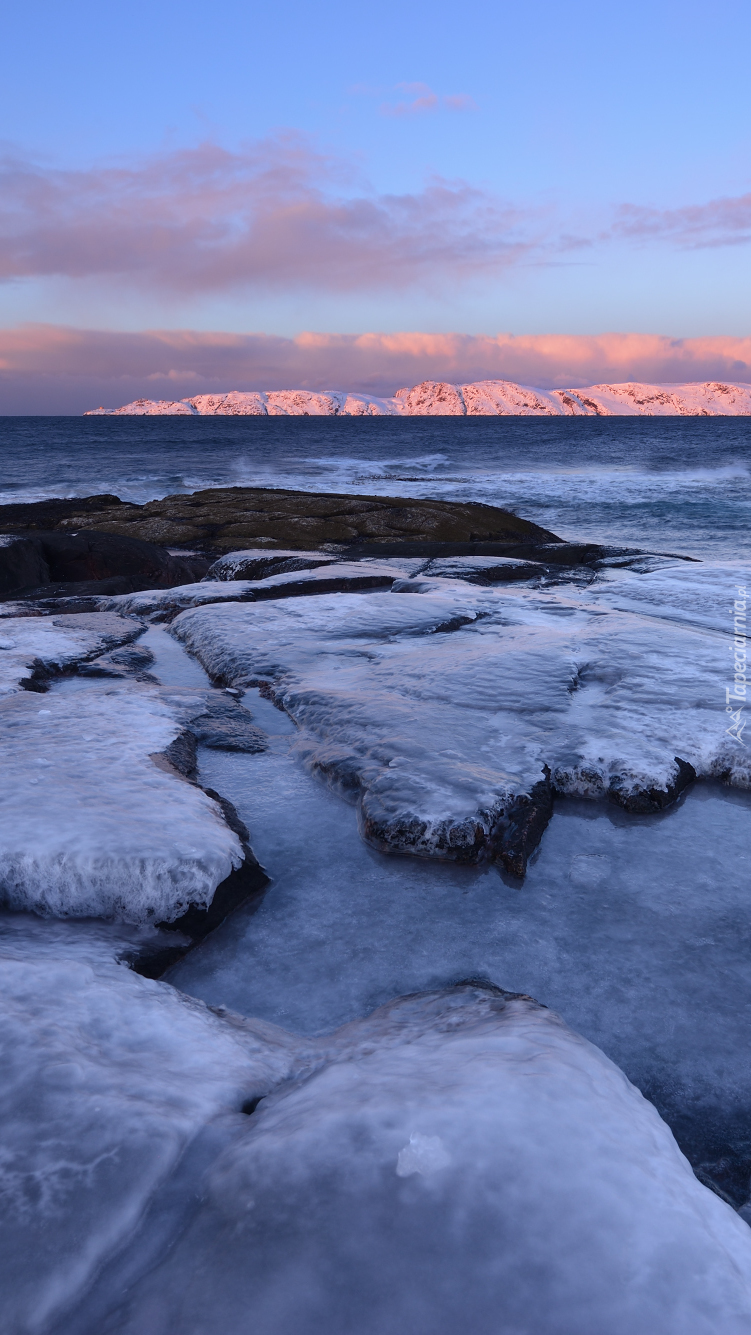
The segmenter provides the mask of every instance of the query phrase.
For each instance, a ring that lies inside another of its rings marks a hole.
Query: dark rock
[[[14,589],[48,583],[49,579],[49,569],[38,542],[31,538],[19,535],[0,536],[0,598],[10,594]]]
[[[0,506],[0,529],[10,532],[21,530],[53,530],[66,520],[120,507],[125,511],[138,508],[120,500],[116,495],[105,493],[81,498],[56,498],[30,503],[12,503]]]
[[[189,495],[176,495],[136,506],[104,497],[75,501],[46,502],[41,505],[0,507],[0,527],[11,533],[41,528],[43,522],[58,531],[96,532],[140,539],[158,545],[231,551],[256,545],[304,550],[329,544],[353,545],[372,544],[377,552],[390,542],[410,547],[420,542],[473,544],[479,542],[500,544],[557,542],[555,535],[502,509],[477,503],[377,497],[238,487],[206,490]]]
[[[93,603],[103,597],[108,597],[135,591],[132,587],[133,582],[128,576],[114,576],[108,579],[64,582],[55,583],[51,582],[39,586],[15,590],[12,596],[14,600],[39,603],[42,608],[56,606],[64,599],[88,600]]]
[[[266,735],[253,724],[250,712],[239,703],[226,695],[217,693],[216,699],[211,698],[204,712],[190,720],[190,730],[199,743],[213,749],[258,753],[265,751],[268,746]]]
[[[352,592],[383,588],[391,588],[396,579],[396,573],[371,572],[366,569],[361,573],[337,573],[334,566],[333,574],[308,580],[285,579],[265,587],[258,585],[252,591],[248,600],[255,601],[325,594],[335,592]]]
[[[206,571],[206,559],[174,556],[162,548],[133,537],[94,531],[77,532],[32,530],[22,539],[0,546],[0,597],[32,600],[63,596],[111,595],[194,582]]]
[[[751,1159],[739,1158],[729,1155],[716,1161],[702,1163],[694,1166],[694,1173],[701,1182],[737,1210],[741,1208],[748,1202],[751,1189]]]
[[[538,562],[523,561],[518,563],[510,559],[494,565],[491,558],[486,558],[487,564],[477,564],[474,557],[472,566],[462,564],[462,557],[448,558],[433,560],[423,572],[423,578],[428,579],[439,577],[458,578],[470,583],[486,586],[502,583],[539,578],[547,574],[548,566]]]
[[[163,751],[151,755],[151,760],[161,768],[176,772],[182,777],[191,781],[195,781],[197,774],[197,750],[196,739],[191,731],[183,730],[178,735]]]
[[[488,842],[492,859],[500,862],[508,873],[519,878],[525,877],[529,857],[538,845],[553,813],[554,790],[550,780],[550,773],[546,767],[545,778],[534,785],[528,795],[519,795],[512,800],[495,825]]]
[[[113,651],[80,666],[78,670],[79,675],[94,677],[104,677],[119,678],[135,676],[138,681],[157,681],[147,670],[154,663],[154,655],[147,647],[134,644]]]
[[[617,777],[611,781],[608,793],[609,799],[633,814],[652,814],[660,811],[671,805],[688,785],[696,780],[696,771],[691,764],[675,756],[677,771],[674,781],[665,790],[655,788],[633,791],[626,788],[627,781]]]

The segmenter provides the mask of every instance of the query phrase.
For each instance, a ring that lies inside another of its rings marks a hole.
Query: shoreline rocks
[[[156,547],[180,547],[222,553],[259,545],[307,551],[333,544],[336,552],[373,545],[377,552],[384,543],[495,543],[503,545],[558,543],[556,535],[505,510],[480,503],[322,493],[263,488],[227,487],[165,497],[140,506],[107,496],[0,506],[0,532],[29,536],[36,531],[74,535],[81,544],[88,537],[96,545],[96,534],[140,540]],[[159,580],[152,580],[150,587],[167,587]],[[208,566],[191,578],[201,578]],[[184,577],[171,583],[188,582]]]

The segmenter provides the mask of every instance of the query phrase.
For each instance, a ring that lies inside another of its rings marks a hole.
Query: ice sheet
[[[183,613],[171,627],[213,677],[238,684],[264,681],[304,731],[300,743],[309,764],[360,799],[363,833],[376,846],[434,856],[472,858],[482,851],[496,822],[519,794],[529,794],[548,771],[558,792],[588,797],[612,796],[625,805],[666,802],[682,773],[676,757],[703,776],[720,776],[741,787],[751,787],[751,766],[745,746],[728,732],[725,687],[732,682],[731,623],[726,638],[683,616],[684,624],[660,615],[659,591],[669,585],[671,572],[620,575],[618,583],[604,583],[596,598],[575,589],[480,588],[450,579],[399,580],[390,593],[324,595],[316,599],[195,609]],[[644,599],[645,614],[609,607],[631,587],[635,599],[650,579],[656,581],[656,607]],[[697,603],[703,590],[698,585],[689,596]]]
[[[51,617],[8,617],[0,620],[0,697],[22,689],[22,684],[41,674],[52,674],[137,638],[144,628],[138,622],[115,615],[100,613],[66,615]]]
[[[26,915],[0,915],[0,1045],[3,1074],[0,1090],[3,1132],[0,1156],[0,1262],[4,1330],[15,1335],[43,1335],[57,1316],[76,1303],[104,1261],[137,1231],[149,1202],[164,1195],[188,1148],[213,1123],[225,1137],[243,1120],[239,1110],[247,1096],[265,1092],[290,1070],[289,1041],[258,1026],[238,1030],[171,988],[142,978],[115,962],[149,933],[88,924],[33,921]],[[186,1191],[182,1217],[189,1212],[196,1176]]]
[[[751,1323],[751,1233],[732,1211],[697,1182],[656,1113],[603,1055],[534,1003],[468,987],[446,993],[402,999],[322,1043],[320,1063],[304,1081],[281,1087],[267,1098],[207,1172],[200,1205],[160,1264],[127,1287],[105,1272],[97,1290],[110,1306],[89,1304],[89,1322],[68,1323],[59,1335],[89,1335],[102,1328],[122,1334],[241,1335],[325,1335],[455,1335],[460,1328],[487,1335],[510,1331],[536,1335],[706,1335],[740,1335]]]
[[[605,571],[587,593],[591,601],[641,615],[716,631],[727,637],[728,644],[734,633],[735,612],[734,603],[739,597],[738,588],[751,588],[751,570],[748,563],[707,564],[699,562],[674,562],[649,571],[645,576],[615,569]]]
[[[355,813],[293,761],[289,720],[263,700],[252,711],[265,730],[278,733],[272,754],[247,758],[203,752],[202,779],[228,795],[252,830],[254,849],[273,881],[256,915],[238,914],[169,973],[176,985],[206,1000],[307,1033],[322,1032],[400,994],[479,975],[506,989],[529,993],[561,1013],[569,1024],[604,1049],[657,1104],[696,1163],[718,1160],[729,1152],[739,1161],[751,1160],[751,1068],[745,1057],[751,1047],[751,981],[748,901],[751,795],[699,784],[672,812],[635,818],[615,808],[561,800],[522,889],[492,871],[377,854],[356,839]]]
[[[173,921],[191,904],[207,906],[218,886],[242,860],[240,840],[227,826],[217,804],[197,787],[152,758],[171,745],[191,717],[205,708],[206,692],[166,691],[148,685],[86,683],[83,689],[36,694],[22,691],[0,702],[0,896],[6,905],[61,916],[114,916],[130,922]]]

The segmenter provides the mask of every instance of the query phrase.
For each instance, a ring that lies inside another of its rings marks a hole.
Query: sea
[[[714,560],[742,560],[751,555],[751,418],[628,418],[560,419],[513,418],[93,417],[8,417],[0,419],[0,503],[111,493],[135,503],[210,487],[255,486],[350,493],[480,501],[508,508],[567,539],[593,540]]]

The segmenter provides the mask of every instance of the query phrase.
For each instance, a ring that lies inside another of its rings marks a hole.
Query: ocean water
[[[0,419],[0,503],[109,492],[134,503],[206,487],[246,485],[481,501],[506,507],[568,539],[591,539],[715,559],[738,559],[751,555],[751,418],[616,418],[612,419],[378,418],[14,418]]]

